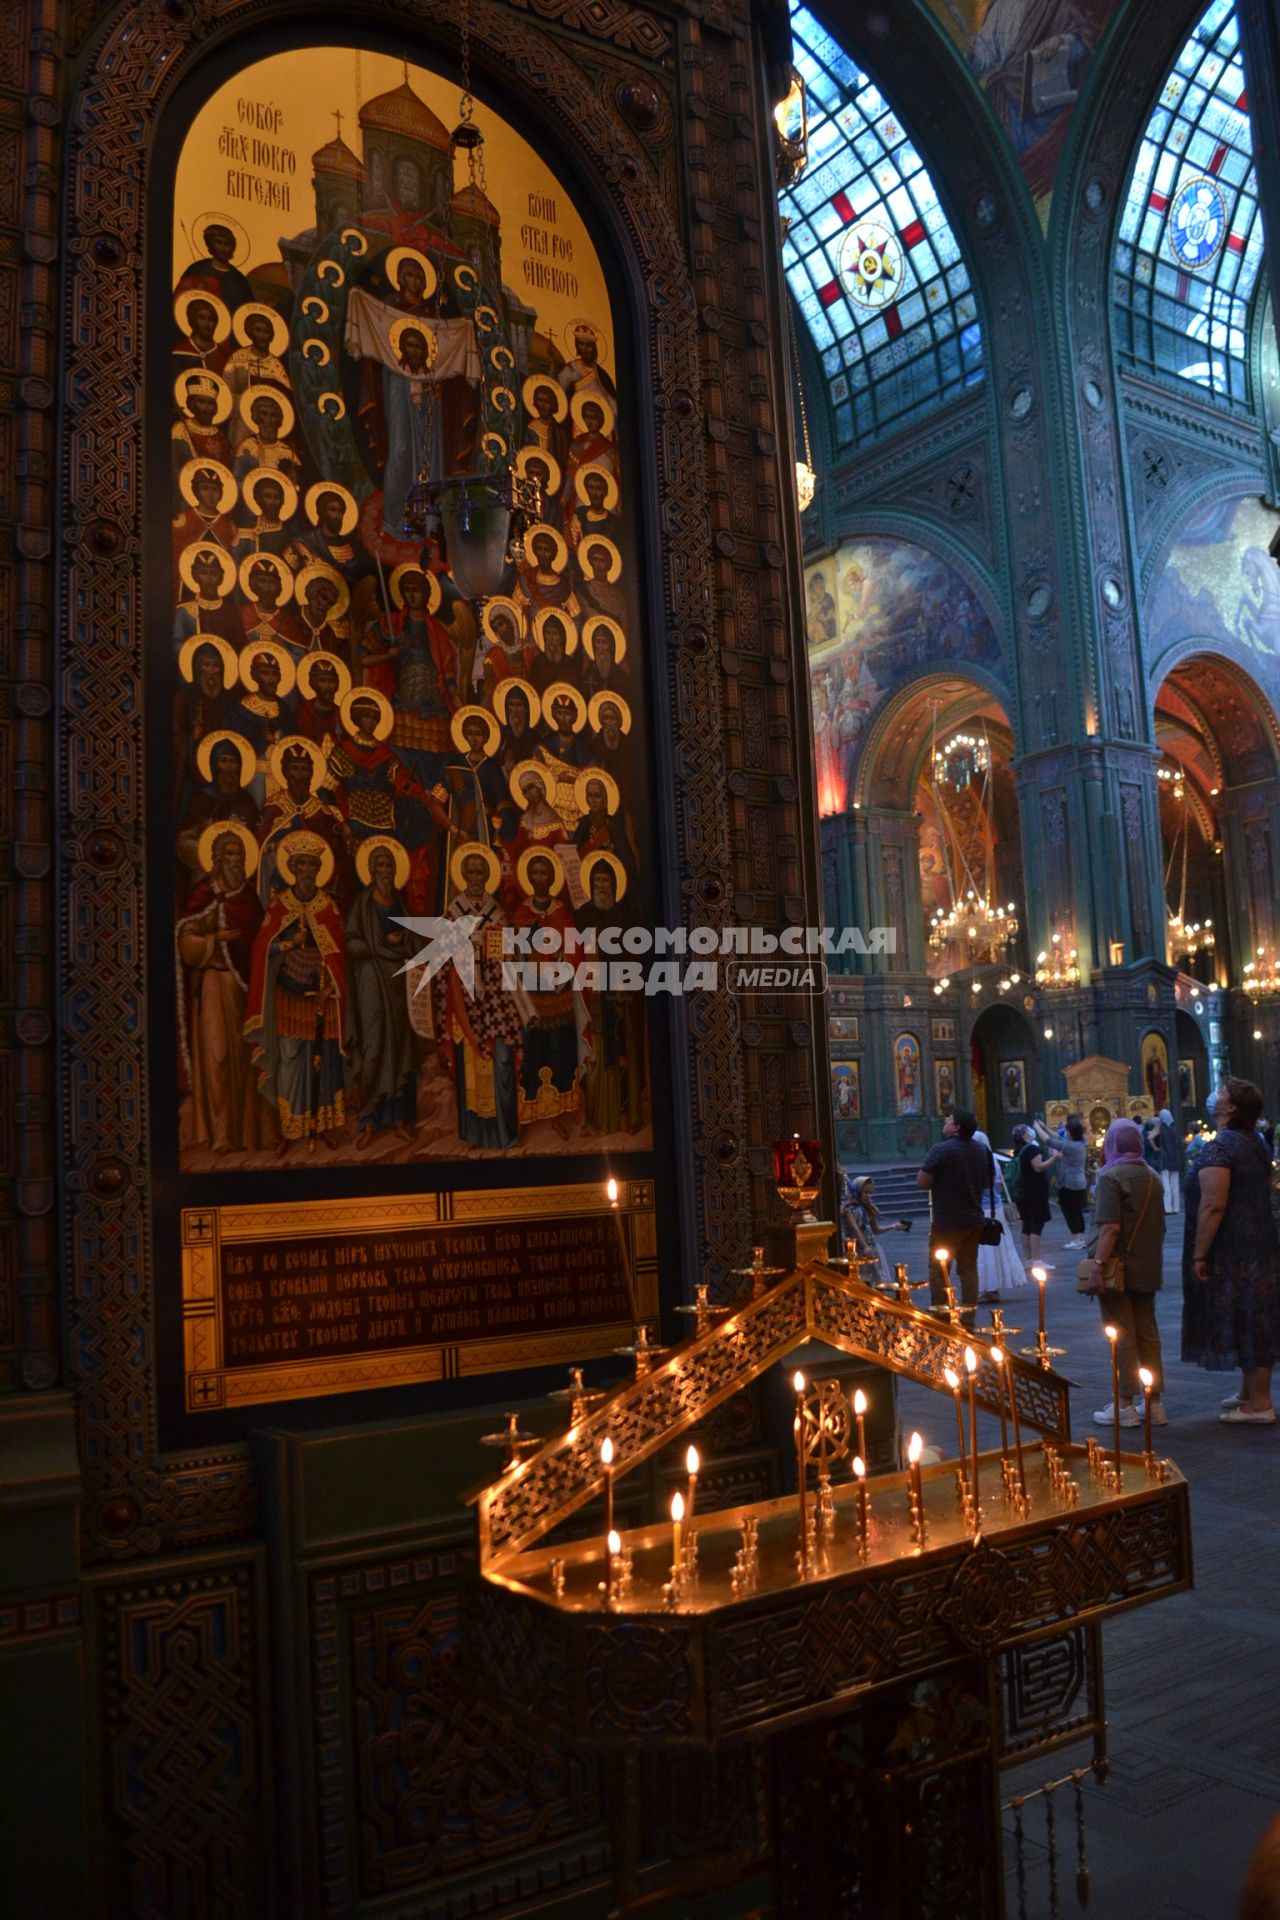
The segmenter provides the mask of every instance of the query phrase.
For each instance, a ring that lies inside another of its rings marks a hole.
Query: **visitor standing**
[[[1163,1106],[1157,1117],[1158,1133],[1153,1143],[1158,1153],[1158,1166],[1162,1181],[1164,1209],[1167,1214],[1180,1213],[1180,1193],[1182,1173],[1182,1149],[1171,1110]]]
[[[911,1223],[907,1218],[889,1222],[882,1219],[874,1201],[874,1176],[863,1175],[849,1180],[842,1206],[842,1222],[859,1256],[877,1259],[878,1265],[878,1282],[886,1286],[892,1285],[892,1273],[886,1253],[879,1243],[879,1235],[890,1227],[904,1232],[910,1229]]]
[[[1025,1258],[1028,1264],[1041,1264],[1051,1267],[1053,1263],[1041,1261],[1040,1248],[1041,1234],[1050,1217],[1049,1168],[1061,1159],[1060,1150],[1042,1147],[1032,1126],[1022,1125],[1014,1129],[1014,1141],[1017,1152],[1019,1183],[1017,1203],[1020,1217],[1020,1228]]]
[[[940,1249],[948,1250],[960,1276],[962,1305],[973,1317],[977,1307],[979,1235],[984,1215],[984,1206],[994,1174],[994,1159],[989,1147],[980,1146],[974,1138],[978,1123],[972,1111],[960,1109],[947,1116],[943,1126],[944,1138],[930,1149],[917,1175],[917,1186],[931,1192],[931,1224],[929,1240],[931,1298],[935,1306],[946,1305],[945,1275],[936,1256]]]
[[[1079,1250],[1085,1247],[1084,1209],[1087,1189],[1087,1144],[1083,1122],[1079,1115],[1072,1114],[1067,1117],[1064,1131],[1058,1146],[1061,1163],[1058,1180],[1058,1202],[1070,1234],[1065,1244],[1067,1249]],[[1037,1131],[1043,1144],[1050,1144],[1050,1136],[1037,1125]]]
[[[1276,1424],[1271,1388],[1272,1369],[1280,1353],[1280,1247],[1271,1199],[1271,1157],[1256,1129],[1263,1096],[1254,1084],[1231,1077],[1218,1092],[1215,1108],[1218,1132],[1199,1153],[1185,1186],[1186,1214],[1183,1261],[1182,1359],[1211,1371],[1241,1368],[1242,1387],[1224,1402],[1219,1419],[1226,1424]]]
[[[1005,1210],[1010,1201],[1000,1165],[993,1153],[994,1189],[988,1189],[987,1211],[1003,1224],[1004,1231],[995,1245],[980,1242],[978,1252],[979,1305],[998,1305],[1004,1292],[1027,1287],[1028,1279],[1015,1247],[1014,1236]],[[974,1142],[990,1151],[990,1142],[986,1133],[979,1128],[973,1135]]]
[[[1161,1178],[1146,1164],[1141,1128],[1131,1119],[1112,1120],[1104,1140],[1103,1163],[1096,1183],[1089,1259],[1080,1266],[1082,1290],[1097,1291],[1104,1323],[1116,1326],[1119,1334],[1117,1352],[1123,1389],[1119,1397],[1120,1425],[1135,1428],[1144,1418],[1134,1401],[1143,1391],[1138,1369],[1145,1368],[1153,1375],[1152,1423],[1168,1424],[1163,1401],[1163,1361],[1154,1301],[1161,1286],[1165,1219]],[[1093,1415],[1098,1424],[1111,1425],[1116,1414],[1113,1402]],[[1092,1277],[1085,1272],[1091,1260]]]

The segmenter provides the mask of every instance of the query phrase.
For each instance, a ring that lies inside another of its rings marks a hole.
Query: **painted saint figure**
[[[441,1058],[455,1088],[458,1136],[473,1147],[506,1148],[518,1137],[516,1065],[524,1016],[528,1015],[528,995],[507,990],[502,978],[502,911],[494,895],[499,879],[499,863],[491,848],[466,841],[453,854],[449,872],[458,890],[446,911],[446,918],[474,920],[470,938],[475,957],[473,987],[468,992],[455,966],[444,966],[431,983]]]
[[[219,1153],[255,1150],[274,1143],[273,1116],[260,1099],[243,1030],[253,948],[262,920],[262,910],[250,880],[258,853],[252,836],[244,826],[214,824],[200,838],[199,859],[202,875],[187,898],[175,934],[183,990],[179,1005],[182,1060],[191,1094],[188,1125],[189,1143]]]
[[[365,1149],[379,1133],[391,1128],[397,1140],[408,1142],[416,1116],[417,1087],[415,1043],[409,1015],[405,977],[400,973],[408,956],[409,937],[398,922],[407,912],[401,890],[409,875],[409,857],[403,846],[391,836],[375,836],[362,842],[357,859],[358,875],[364,883],[347,917],[346,940],[350,985],[347,1018],[347,1043],[352,1081],[359,1098],[356,1148]]]
[[[278,849],[277,862],[285,883],[264,917],[254,947],[244,1032],[252,1043],[262,1096],[278,1115],[281,1153],[305,1141],[312,1152],[320,1139],[329,1147],[338,1147],[346,1117],[343,1053],[347,1006],[344,928],[337,904],[324,887],[332,872],[333,853],[319,836],[306,831],[287,834]]]

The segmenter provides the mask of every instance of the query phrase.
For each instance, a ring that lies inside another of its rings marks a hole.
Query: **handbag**
[[[1149,1178],[1145,1195],[1127,1244],[1100,1267],[1095,1259],[1087,1258],[1079,1262],[1077,1268],[1077,1290],[1086,1293],[1125,1292],[1125,1258],[1131,1251],[1141,1227],[1153,1193],[1161,1187],[1159,1177],[1148,1167]]]
[[[1000,1245],[1004,1234],[1004,1222],[996,1216],[995,1189],[995,1163],[992,1155],[991,1164],[989,1195],[990,1214],[983,1219],[978,1232],[978,1246],[996,1247]]]

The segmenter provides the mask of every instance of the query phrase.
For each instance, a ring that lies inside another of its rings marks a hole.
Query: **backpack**
[[[1023,1172],[1020,1154],[1016,1154],[1002,1170],[1006,1192],[1012,1204],[1017,1207],[1020,1201],[1023,1182]]]

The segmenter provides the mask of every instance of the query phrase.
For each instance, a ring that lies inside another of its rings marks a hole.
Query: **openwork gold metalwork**
[[[617,1389],[565,1432],[510,1468],[476,1495],[481,1571],[529,1548],[587,1503],[603,1486],[599,1449],[606,1436],[613,1442],[615,1474],[620,1478],[706,1417],[714,1408],[804,1342],[817,1339],[946,1393],[945,1368],[963,1369],[964,1348],[971,1345],[978,1354],[977,1398],[987,1411],[998,1411],[999,1376],[983,1336],[891,1299],[830,1266],[818,1264],[793,1271],[763,1293],[743,1303],[716,1328],[670,1351],[642,1377]],[[1057,1374],[1008,1357],[1021,1425],[1062,1443],[1069,1439],[1068,1382]]]

